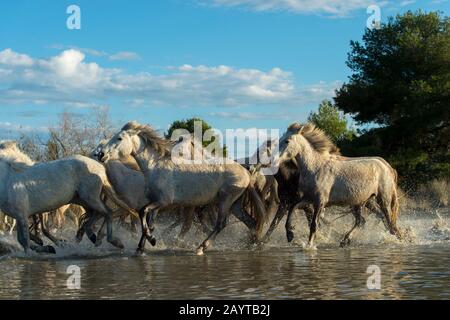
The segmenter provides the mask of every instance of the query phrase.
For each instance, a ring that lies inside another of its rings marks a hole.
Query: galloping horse
[[[150,202],[145,195],[145,178],[143,173],[133,157],[129,156],[120,160],[114,160],[104,163],[107,175],[111,183],[114,187],[116,191],[127,204],[130,207],[138,211]],[[205,232],[212,232],[207,226],[207,220],[206,213],[200,208],[188,207],[186,208],[179,208],[180,210],[184,209],[188,210],[183,214],[181,211],[175,222],[170,225],[167,232],[181,224],[182,226],[178,238],[183,238],[189,230],[191,226],[196,212]],[[193,144],[193,137],[190,135],[184,135],[174,144],[180,152],[179,156],[184,156],[180,153],[194,157],[197,151]],[[98,160],[103,156],[103,148],[108,141],[103,139],[90,155],[91,158]],[[84,229],[82,227],[77,234],[80,241]],[[103,228],[99,231],[100,237],[97,235],[97,242],[101,242],[101,232]],[[156,244],[156,239],[152,238],[152,244]],[[131,216],[132,222],[134,224],[134,216]]]
[[[314,212],[310,225],[309,245],[313,246],[315,236],[318,226],[318,222],[324,207],[335,205],[342,206],[351,206],[355,220],[355,224],[345,236],[341,243],[343,245],[348,244],[353,231],[362,224],[362,210],[368,201],[374,198],[383,213],[388,230],[400,239],[402,235],[396,224],[398,213],[398,204],[396,180],[393,169],[388,166],[386,161],[376,157],[347,158],[335,155],[336,147],[322,130],[309,123],[306,127],[296,123],[290,126],[287,131],[280,139],[280,155],[275,161],[279,164],[291,162],[299,169],[298,188],[299,202],[297,206],[304,207],[312,204]],[[292,210],[288,215],[288,223],[291,219]]]
[[[266,216],[265,209],[261,199],[250,182],[251,178],[247,170],[234,161],[227,159],[202,159],[200,164],[183,162],[172,158],[173,143],[160,137],[151,127],[134,122],[129,122],[116,134],[110,140],[103,149],[102,162],[120,159],[131,155],[135,158],[146,178],[146,195],[149,200],[148,205],[140,211],[142,234],[138,248],[138,252],[144,251],[145,239],[151,239],[148,224],[152,225],[151,218],[159,210],[173,206],[203,206],[218,200],[219,208],[218,216],[215,228],[197,249],[197,254],[201,255],[210,243],[225,226],[228,214],[232,211],[238,218],[245,222],[247,216],[243,211],[243,196],[247,191],[255,208],[256,226],[252,227],[259,238]],[[247,222],[250,226],[252,222]]]
[[[104,215],[107,220],[108,234],[108,241],[115,246],[123,248],[121,241],[113,237],[112,222],[112,212],[103,201],[105,194],[119,206],[131,210],[117,195],[108,180],[103,165],[89,158],[80,156],[43,163],[33,163],[30,158],[20,151],[14,141],[0,142],[0,207],[1,211],[17,220],[17,239],[27,253],[30,248],[37,251],[54,252],[54,248],[49,246],[43,247],[30,246],[30,236],[28,228],[28,217],[38,214],[55,210],[64,205],[71,203],[81,205],[88,211]]]

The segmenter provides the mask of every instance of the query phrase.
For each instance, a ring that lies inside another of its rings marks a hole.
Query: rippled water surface
[[[123,254],[111,248],[82,250],[55,256],[41,256],[26,257],[18,253],[0,258],[0,299],[65,299],[69,298],[172,299],[226,298],[317,299],[450,299],[450,233],[447,227],[437,230],[433,219],[404,221],[403,227],[413,227],[416,239],[411,245],[383,240],[368,241],[373,238],[361,234],[350,248],[344,249],[339,248],[330,230],[323,228],[317,251],[305,251],[299,245],[287,246],[281,234],[275,236],[274,243],[262,249],[233,249],[234,245],[221,246],[219,239],[215,250],[208,251],[204,256],[194,256],[192,248],[174,249],[167,246],[149,249],[146,256],[134,257],[132,244]],[[69,265],[79,265],[81,273],[81,289],[68,290],[66,283],[69,276],[66,272]],[[369,275],[366,268],[371,265],[378,265],[381,271],[381,290],[369,290],[366,285]],[[369,224],[369,230],[378,235],[377,229]],[[391,239],[384,233],[385,239]]]

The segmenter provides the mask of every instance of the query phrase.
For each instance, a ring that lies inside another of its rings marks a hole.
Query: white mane
[[[19,149],[15,141],[0,141],[0,161],[7,163],[15,170],[20,171],[30,166],[34,165],[34,161],[33,161],[24,153]]]

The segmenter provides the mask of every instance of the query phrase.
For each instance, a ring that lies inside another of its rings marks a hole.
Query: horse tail
[[[386,164],[389,169],[393,179],[393,185],[390,204],[390,210],[391,232],[397,236],[399,238],[401,238],[401,234],[397,226],[397,221],[399,213],[398,187],[398,175],[397,170],[392,167],[387,161],[383,159],[383,162],[386,163]]]
[[[69,205],[65,205],[55,210],[53,218],[54,218],[53,223],[57,226],[55,227],[60,228],[65,224],[66,218],[65,214],[67,210],[69,207]]]
[[[74,205],[72,204],[67,211],[69,215],[69,216],[77,227],[79,227],[82,223],[82,219],[85,219],[85,212],[84,208],[78,205]]]
[[[392,197],[391,203],[392,219],[394,223],[396,223],[398,218],[399,208],[399,204],[398,200],[397,191],[394,191]]]
[[[393,168],[391,166],[391,171],[393,176],[394,184],[392,189],[390,205],[390,225],[391,233],[397,236],[397,238],[401,239],[402,237],[401,233],[398,227],[397,228],[397,223],[399,212],[398,186],[397,183],[398,176],[397,171]]]
[[[257,191],[253,184],[250,184],[247,189],[252,209],[253,208],[255,223],[256,221],[255,234],[257,239],[260,239],[263,229],[265,221],[266,223],[267,217],[266,210],[263,202]]]
[[[87,211],[86,210],[83,214],[82,212],[78,219],[78,227],[77,234],[80,234],[82,231],[84,234],[84,229],[85,225],[87,222],[89,218],[89,215]],[[81,239],[80,240],[81,242]]]
[[[398,180],[398,175],[397,170],[391,167],[392,172],[394,176],[395,187],[397,188]]]
[[[112,186],[109,182],[106,178],[103,182],[103,193],[116,205],[127,212],[131,215],[139,219],[139,215],[136,210],[135,210],[131,208],[122,200],[120,198]]]

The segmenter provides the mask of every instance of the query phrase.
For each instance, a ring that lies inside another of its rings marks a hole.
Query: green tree
[[[339,142],[345,140],[351,140],[355,134],[354,130],[348,128],[348,122],[343,113],[338,110],[337,107],[333,106],[332,102],[328,100],[323,100],[320,105],[317,112],[311,112],[308,118],[308,121],[312,122],[318,127],[325,131],[330,138],[335,142]]]
[[[207,122],[197,117],[192,118],[183,120],[177,120],[172,123],[169,128],[165,135],[166,139],[170,139],[172,136],[174,130],[179,129],[184,129],[193,134],[196,122],[201,122],[202,132],[201,131],[202,141],[203,148],[209,145],[213,142],[217,144],[216,150],[222,150],[221,146],[221,142],[218,136],[214,136],[210,141],[203,140],[203,136],[206,131],[213,129]],[[223,150],[223,154],[226,155],[226,148],[224,145]]]
[[[369,124],[372,128],[354,142],[365,141],[369,144],[376,140],[379,144],[376,153],[386,156],[398,164],[401,175],[421,172],[427,175],[444,175],[450,159],[449,149],[450,133],[449,115],[450,109],[450,45],[449,18],[438,12],[425,13],[421,11],[417,11],[391,17],[380,29],[366,30],[361,42],[351,41],[351,51],[348,56],[347,64],[353,72],[348,81],[336,92],[335,103],[340,110],[351,114],[358,124]],[[366,139],[372,136],[376,139]]]

